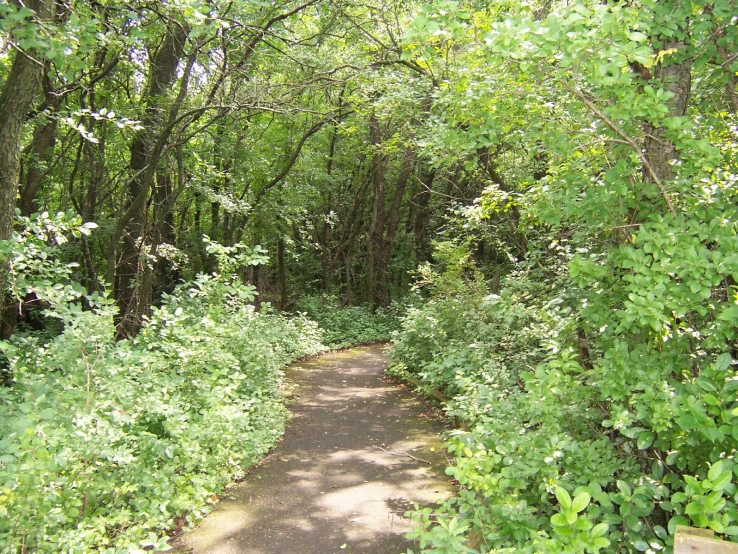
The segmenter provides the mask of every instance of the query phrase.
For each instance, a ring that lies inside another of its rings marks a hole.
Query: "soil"
[[[294,417],[289,424],[283,441],[268,458],[243,481],[232,488],[200,525],[173,542],[177,553],[248,554],[381,554],[404,553],[414,545],[403,536],[413,525],[402,514],[416,504],[430,505],[453,492],[451,482],[444,474],[444,460],[439,436],[444,424],[427,415],[433,411],[421,401],[382,377],[387,361],[381,346],[370,346],[344,351],[294,365],[287,370],[287,377],[296,386],[290,407]]]

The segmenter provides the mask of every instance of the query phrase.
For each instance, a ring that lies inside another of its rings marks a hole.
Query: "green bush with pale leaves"
[[[568,553],[671,552],[677,524],[708,528],[727,540],[738,536],[738,466],[735,460],[738,432],[738,391],[730,348],[736,337],[734,320],[725,316],[735,310],[735,300],[719,291],[724,272],[736,272],[736,262],[728,262],[738,249],[734,225],[720,227],[721,265],[710,263],[710,256],[689,262],[690,229],[664,235],[663,222],[643,226],[632,243],[616,249],[609,257],[591,255],[586,265],[581,254],[566,246],[534,246],[550,250],[545,264],[510,273],[497,296],[486,293],[484,281],[466,282],[457,276],[449,286],[449,273],[430,278],[431,296],[422,307],[409,312],[391,350],[394,375],[411,376],[452,396],[446,411],[466,422],[466,429],[452,432],[446,445],[455,462],[446,471],[459,483],[459,493],[438,508],[417,510],[411,514],[419,526],[410,534],[425,553],[472,552],[564,552]],[[660,296],[662,308],[648,298],[652,280],[666,273],[656,266],[668,266],[685,287],[673,286]],[[667,316],[677,298],[691,312],[689,325]],[[708,295],[689,284],[697,281],[719,286]],[[671,246],[654,249],[651,242],[666,237]]]
[[[312,320],[317,322],[323,334],[323,340],[325,344],[334,349],[340,349],[359,344],[369,344],[390,341],[393,332],[399,329],[401,315],[404,311],[405,303],[395,303],[388,308],[379,308],[373,311],[370,306],[364,305],[339,307],[335,297],[306,297],[301,300],[298,309]]]
[[[262,458],[281,436],[287,416],[279,390],[283,367],[292,360],[325,351],[317,324],[304,318],[255,312],[250,303],[255,291],[228,273],[200,276],[165,298],[135,339],[114,342],[113,303],[106,295],[89,294],[69,280],[69,267],[48,263],[52,234],[62,237],[79,224],[61,217],[56,221],[26,221],[28,231],[2,247],[13,261],[12,269],[18,292],[33,292],[47,303],[46,317],[60,320],[64,330],[54,337],[19,334],[1,346],[8,359],[10,384],[0,387],[0,552],[96,552],[119,553],[140,552],[149,547],[166,548],[166,532],[179,525],[190,525],[209,511],[213,496]],[[215,255],[232,256],[216,244],[210,247]]]

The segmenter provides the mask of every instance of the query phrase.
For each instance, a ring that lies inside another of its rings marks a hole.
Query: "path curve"
[[[289,409],[294,413],[283,441],[265,461],[225,495],[216,508],[199,526],[174,542],[175,552],[201,554],[383,554],[404,553],[412,544],[402,537],[412,526],[401,514],[415,503],[429,504],[451,493],[451,486],[443,471],[444,465],[439,438],[442,424],[422,416],[427,407],[407,393],[382,379],[387,360],[380,345],[344,351],[292,366],[286,376],[299,387]],[[393,451],[431,462],[429,465]]]

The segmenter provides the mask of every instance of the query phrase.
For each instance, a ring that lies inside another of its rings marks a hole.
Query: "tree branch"
[[[638,155],[644,167],[653,181],[658,187],[667,206],[672,215],[677,216],[677,212],[672,201],[671,197],[651,165],[642,148],[635,140],[609,118],[590,100],[586,96],[583,92],[569,85],[559,78],[559,81],[565,89],[573,94],[582,101],[589,110],[593,113],[628,144]]]
[[[259,204],[266,192],[280,183],[289,172],[294,165],[298,158],[304,145],[310,136],[316,133],[326,124],[328,120],[323,120],[312,126],[301,138],[286,164],[278,174],[262,188],[256,194],[252,208]]]

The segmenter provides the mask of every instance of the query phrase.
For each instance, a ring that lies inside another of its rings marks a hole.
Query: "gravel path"
[[[372,346],[345,351],[293,366],[287,372],[288,378],[298,386],[290,407],[294,415],[283,441],[270,456],[243,481],[230,490],[204,522],[175,542],[175,553],[259,554],[384,554],[403,553],[413,545],[402,537],[412,526],[401,514],[415,503],[430,504],[451,492],[449,479],[444,473],[439,437],[442,425],[422,416],[427,408],[409,394],[382,379],[387,360],[379,346]]]

